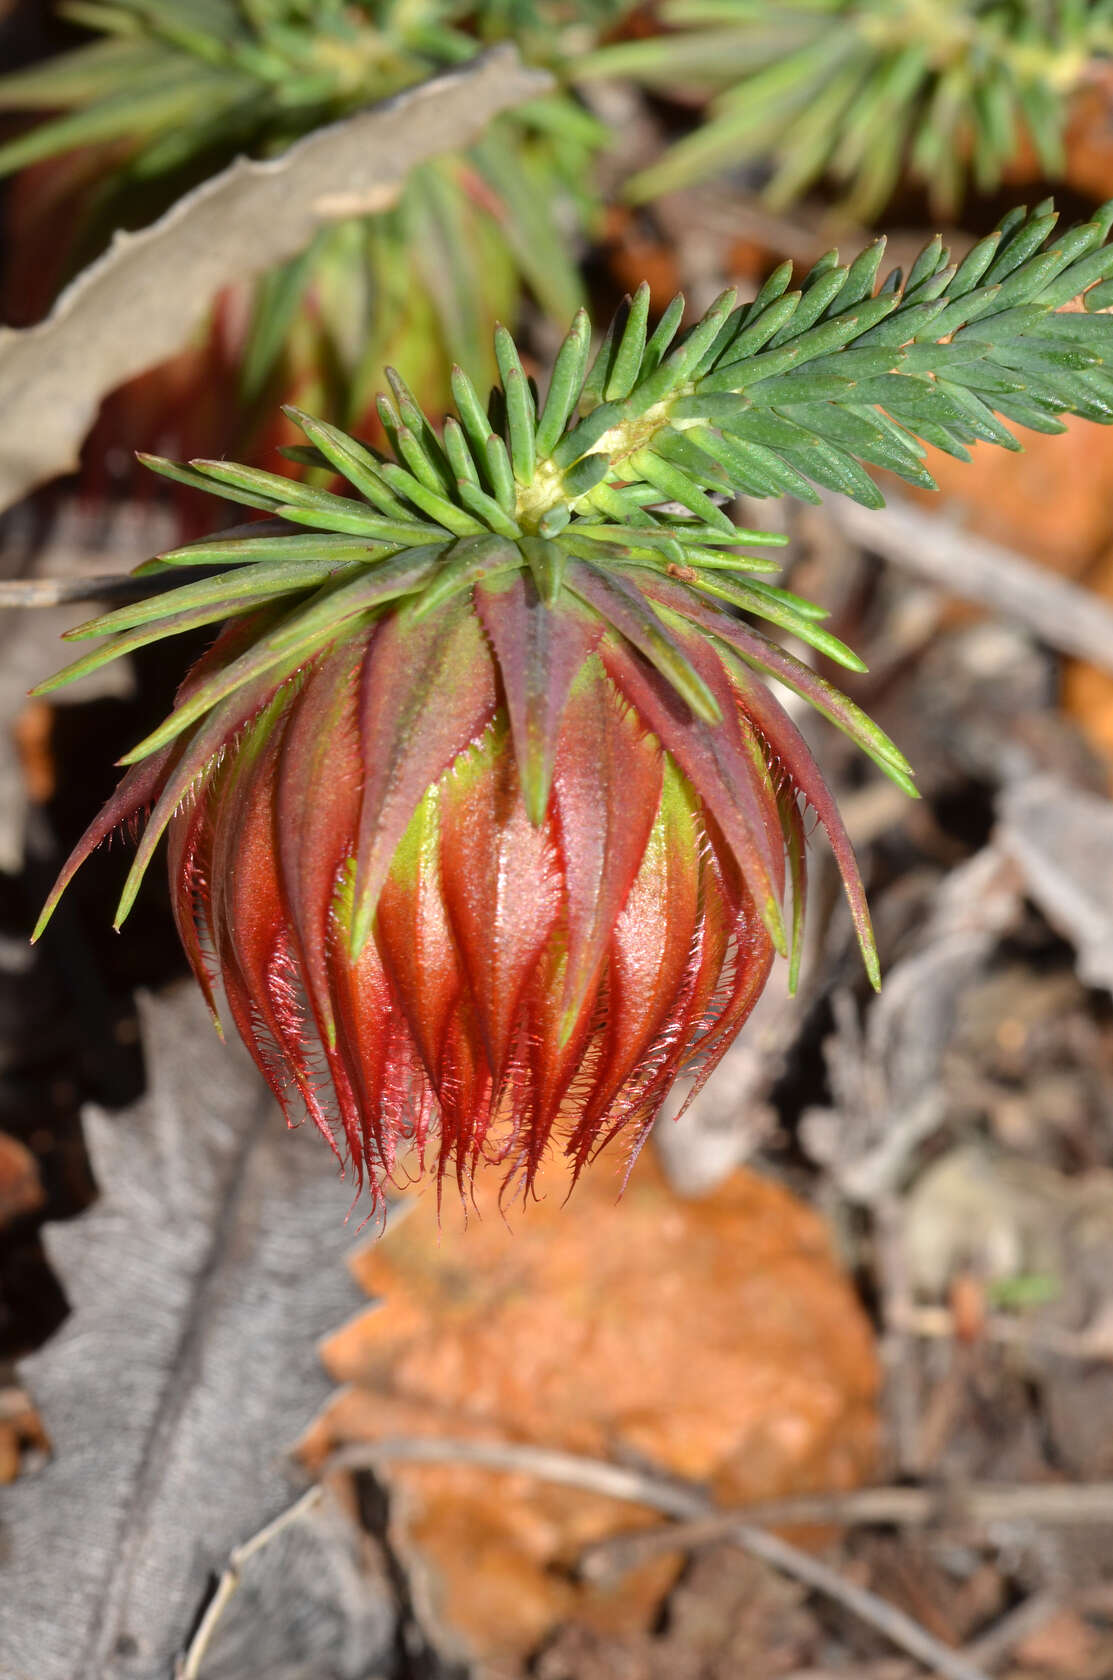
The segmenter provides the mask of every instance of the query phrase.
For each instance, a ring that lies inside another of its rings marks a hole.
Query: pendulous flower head
[[[171,479],[218,490],[271,516],[147,563],[157,589],[183,564],[217,572],[108,613],[75,633],[109,638],[43,688],[181,629],[221,623],[216,642],[185,679],[169,717],[127,756],[123,782],[69,859],[39,927],[83,858],[120,823],[147,816],[117,922],[165,833],[176,924],[194,972],[216,1014],[218,995],[291,1121],[310,1116],[380,1205],[386,1187],[420,1163],[465,1189],[480,1162],[502,1162],[509,1184],[527,1191],[546,1151],[563,1149],[575,1173],[612,1138],[637,1148],[679,1074],[701,1085],[747,1018],[781,950],[795,982],[805,902],[805,808],[813,810],[834,847],[871,979],[878,973],[862,886],[839,814],[806,743],[765,679],[804,696],[910,790],[905,760],[859,709],[751,620],[759,615],[850,667],[862,667],[820,624],[818,609],[766,581],[775,565],[744,550],[781,538],[735,528],[712,492],[752,473],[809,488],[784,455],[727,425],[734,348],[768,303],[737,310],[729,294],[673,349],[680,307],[649,337],[643,291],[612,330],[589,373],[587,318],[578,317],[561,351],[541,414],[508,334],[496,341],[503,385],[486,409],[463,377],[455,383],[460,415],[436,433],[399,380],[379,410],[394,456],[376,453],[324,422],[291,410],[308,441],[289,454],[343,478],[351,496],[223,461],[149,463]],[[742,421],[754,406],[731,398]]]
[[[818,497],[815,485],[881,506],[867,463],[929,488],[920,438],[963,458],[977,440],[1019,448],[1004,420],[1055,432],[1063,412],[1113,422],[1113,201],[1063,233],[1051,204],[1014,210],[956,264],[938,239],[878,285],[883,239],[843,266],[828,252],[795,291],[785,263],[746,306],[726,292],[686,335],[677,298],[650,333],[648,288],[626,302],[591,362],[589,321],[581,310],[558,354],[543,406],[506,331],[495,333],[500,383],[485,406],[464,374],[452,377],[458,413],[438,433],[397,376],[377,413],[390,450],[377,453],[321,420],[287,409],[308,440],[284,452],[355,495],[222,461],[148,462],[171,481],[220,493],[270,517],[147,563],[156,591],[184,564],[216,572],[110,613],[69,634],[107,640],[37,690],[44,693],[134,648],[204,624],[224,627],[182,685],[170,717],[124,759],[131,768],[64,868],[35,936],[83,858],[121,822],[148,815],[116,920],[122,920],[164,832],[181,941],[215,1014],[219,981],[235,1024],[292,1120],[309,1115],[382,1204],[385,1186],[415,1158],[465,1187],[480,1161],[503,1162],[508,1183],[527,1189],[546,1149],[562,1147],[575,1171],[617,1135],[636,1148],[679,1073],[704,1080],[746,1019],[780,950],[795,984],[806,896],[804,810],[814,812],[835,850],[870,979],[879,978],[863,889],[840,817],[807,746],[767,679],[810,702],[914,795],[904,757],[854,704],[752,621],[760,618],[851,669],[861,662],[821,626],[819,609],[767,581],[778,567],[748,550],[783,539],[734,527],[721,505],[733,495]]]

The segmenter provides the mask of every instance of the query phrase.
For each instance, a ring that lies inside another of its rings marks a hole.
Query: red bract
[[[826,713],[905,786],[901,755],[853,704],[734,610],[764,615],[843,663],[858,664],[804,601],[752,576],[777,570],[738,546],[779,539],[737,529],[687,475],[700,450],[681,433],[671,462],[660,394],[723,328],[720,305],[647,381],[620,474],[594,444],[624,442],[617,402],[590,412],[586,319],[568,335],[541,418],[507,334],[497,344],[505,392],[505,442],[460,380],[461,417],[438,437],[401,383],[379,412],[405,468],[308,415],[293,415],[311,441],[298,460],[324,460],[360,491],[361,501],[223,461],[155,465],[179,483],[213,485],[280,518],[164,555],[157,568],[197,562],[229,569],[94,620],[79,633],[111,637],[47,688],[174,630],[227,621],[211,650],[191,671],[167,720],[126,757],[133,768],[70,858],[45,914],[89,850],[123,821],[149,813],[117,918],[126,914],[160,837],[168,831],[172,897],[182,944],[215,1013],[220,990],[238,1030],[292,1121],[310,1116],[381,1204],[386,1185],[425,1167],[464,1190],[481,1162],[502,1163],[508,1185],[527,1192],[546,1150],[563,1149],[574,1173],[619,1134],[636,1150],[680,1073],[700,1086],[743,1024],[768,977],[775,948],[790,953],[782,912],[791,885],[793,981],[805,900],[803,802],[831,837],[872,977],[877,973],[862,885],[837,810],[803,739],[762,678],[770,673]],[[636,358],[611,351],[613,381],[631,379]],[[695,507],[652,506],[674,490]]]
[[[854,868],[834,807],[795,728],[769,692],[680,625],[675,633],[722,706],[721,724],[700,723],[658,672],[584,604],[547,607],[526,575],[477,589],[474,611],[458,599],[417,621],[402,609],[331,645],[286,678],[235,691],[194,734],[136,766],[70,861],[64,880],[110,828],[150,807],[144,854],[168,821],[174,910],[185,951],[213,1006],[218,977],[233,1020],[291,1120],[308,1114],[337,1148],[344,1147],[376,1199],[405,1166],[409,1148],[464,1185],[481,1160],[503,1161],[510,1178],[528,1184],[551,1140],[565,1150],[576,1170],[620,1131],[636,1147],[679,1074],[694,1067],[699,1087],[746,1019],[769,974],[774,946],[754,897],[781,902],[787,854],[803,864],[800,790],[819,808],[847,868]],[[184,687],[181,701],[231,664],[261,625],[245,621],[227,631]],[[530,820],[521,765],[530,784],[548,788],[540,822]],[[359,941],[360,905],[374,909],[372,937]],[[661,600],[685,601],[663,580]],[[721,614],[727,633],[748,634]],[[586,594],[606,586],[583,576]]]

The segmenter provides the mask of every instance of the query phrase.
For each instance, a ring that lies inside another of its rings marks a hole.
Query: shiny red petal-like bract
[[[381,1209],[387,1189],[427,1170],[464,1193],[481,1162],[501,1162],[508,1187],[526,1194],[548,1149],[564,1150],[574,1176],[606,1142],[621,1136],[635,1152],[679,1074],[701,1083],[746,1019],[770,971],[774,948],[754,887],[780,901],[799,821],[792,773],[773,774],[761,745],[774,734],[813,802],[825,795],[791,726],[764,689],[757,697],[710,637],[678,630],[675,637],[721,708],[720,723],[700,722],[638,648],[571,595],[547,605],[521,572],[418,615],[405,605],[358,622],[298,664],[264,672],[128,776],[68,868],[125,816],[153,806],[155,836],[168,823],[174,911],[188,959],[215,1010],[218,981],[234,1024],[292,1122],[311,1118]],[[184,700],[245,648],[243,621],[227,629],[182,688]],[[370,937],[356,933],[370,908]]]
[[[459,414],[438,433],[396,373],[378,407],[391,450],[382,453],[309,413],[285,411],[307,441],[289,451],[300,465],[337,474],[353,495],[223,459],[144,460],[174,486],[210,489],[266,516],[144,563],[152,589],[66,634],[102,641],[37,688],[44,694],[138,648],[201,625],[225,624],[183,683],[169,716],[126,754],[124,781],[69,858],[35,930],[38,937],[80,861],[117,826],[147,815],[116,917],[122,923],[164,833],[179,937],[215,1018],[224,1007],[292,1123],[311,1119],[381,1213],[390,1186],[427,1172],[465,1199],[481,1165],[500,1168],[508,1191],[529,1196],[546,1153],[563,1151],[573,1179],[603,1146],[621,1138],[631,1160],[681,1074],[692,1099],[745,1022],[781,951],[794,987],[803,943],[807,807],[831,840],[870,980],[879,978],[864,891],[838,810],[802,735],[765,683],[768,677],[804,698],[911,792],[910,766],[857,705],[739,613],[765,620],[839,665],[862,668],[807,601],[762,580],[779,568],[740,549],[781,539],[736,528],[711,494],[724,472],[683,425],[703,403],[700,369],[715,385],[709,415],[739,419],[751,399],[721,389],[720,355],[750,330],[726,293],[672,351],[682,299],[646,338],[648,291],[641,292],[590,365],[590,323],[581,311],[560,350],[542,410],[509,333],[495,335],[502,388],[485,408],[463,373],[453,379]]]

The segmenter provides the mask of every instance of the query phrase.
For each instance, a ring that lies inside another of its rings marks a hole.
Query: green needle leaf
[[[578,403],[585,378],[590,345],[591,326],[586,310],[580,308],[557,356],[545,402],[537,429],[535,446],[538,459],[546,459],[553,451]]]
[[[523,537],[519,545],[541,599],[549,606],[555,606],[560,597],[568,558],[568,550],[558,543],[541,538]]]
[[[365,446],[327,422],[319,420],[290,405],[285,405],[284,412],[292,419],[326,459],[364,497],[383,512],[403,516],[407,513],[404,504],[392,495],[381,471],[381,465]],[[292,498],[285,496],[282,500],[289,502]]]
[[[521,569],[521,557],[516,547],[497,536],[464,538],[447,551],[434,577],[414,599],[408,609],[411,622],[419,622],[442,605],[454,595],[501,574]]]
[[[162,725],[121,758],[122,765],[139,762],[176,737],[230,693],[288,656],[304,650],[307,656],[326,643],[347,624],[374,611],[385,604],[416,592],[429,580],[444,551],[442,544],[411,550],[339,587],[328,588],[306,606],[294,610],[277,628],[264,635],[254,647],[195,690],[188,699],[178,704]]]
[[[647,328],[650,300],[650,287],[643,281],[630,304],[628,314],[603,393],[607,401],[620,400],[628,396],[634,388],[640,372],[647,342]]]
[[[505,397],[509,451],[515,477],[520,484],[528,486],[532,483],[536,461],[535,450],[536,417],[532,395],[512,337],[504,327],[498,326],[495,333],[495,350]]]

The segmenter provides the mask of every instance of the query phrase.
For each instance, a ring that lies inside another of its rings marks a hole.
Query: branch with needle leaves
[[[382,452],[295,408],[286,409],[307,440],[285,451],[300,464],[340,476],[350,495],[223,460],[145,460],[163,476],[259,510],[278,524],[169,551],[139,570],[162,581],[181,566],[213,568],[211,576],[100,616],[67,635],[101,644],[38,687],[45,694],[134,649],[184,631],[251,615],[249,651],[183,693],[167,719],[124,757],[133,766],[167,751],[182,755],[173,788],[205,771],[209,720],[296,672],[319,647],[379,614],[404,608],[412,622],[525,575],[544,607],[574,610],[612,639],[629,681],[640,681],[631,659],[646,661],[713,744],[724,714],[699,648],[712,642],[774,756],[804,768],[800,786],[836,847],[869,975],[879,977],[864,895],[842,822],[798,731],[761,680],[772,677],[844,731],[895,783],[914,795],[911,768],[891,740],[847,697],[750,620],[759,619],[853,672],[862,662],[822,625],[823,611],[772,582],[777,563],[748,550],[784,543],[781,535],[736,527],[721,503],[724,496],[820,498],[824,489],[876,509],[884,500],[867,468],[884,467],[915,486],[934,487],[923,460],[928,442],[963,460],[977,441],[1020,449],[1008,421],[1050,433],[1063,430],[1063,413],[1113,421],[1113,291],[1112,202],[1086,223],[1060,233],[1052,204],[1016,210],[956,264],[937,237],[926,246],[907,273],[882,274],[883,239],[844,266],[831,250],[795,288],[786,262],[745,306],[729,290],[685,333],[679,296],[651,329],[649,290],[643,285],[610,324],[593,358],[589,317],[580,310],[559,352],[543,403],[506,329],[494,341],[501,382],[486,404],[460,369],[452,378],[457,410],[438,431],[397,375],[377,408],[390,448]],[[522,790],[533,821],[544,811],[552,765],[523,724]],[[790,950],[779,912],[758,869],[753,886],[775,948]],[[119,910],[126,914],[160,829],[138,855]],[[782,811],[793,868],[804,869],[797,825]],[[358,911],[354,939],[367,937],[371,905]]]

